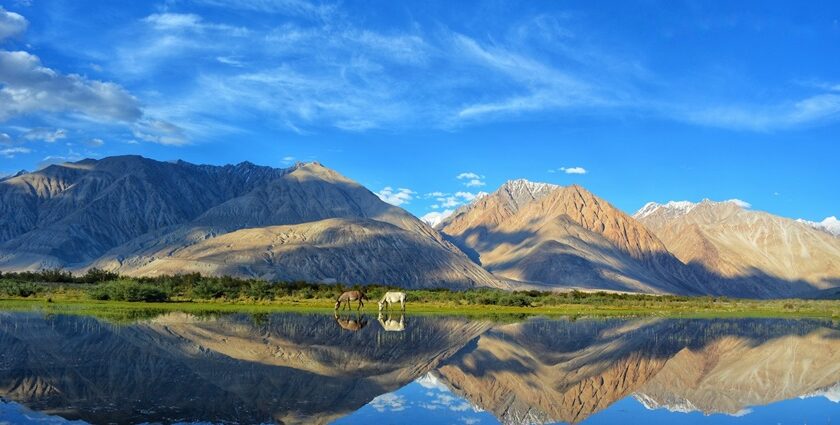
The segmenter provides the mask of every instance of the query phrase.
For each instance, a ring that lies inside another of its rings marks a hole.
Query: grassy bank
[[[172,311],[181,311],[195,314],[239,312],[250,313],[267,313],[281,311],[332,311],[335,297],[344,290],[354,288],[363,290],[371,300],[363,311],[376,312],[375,301],[386,291],[395,288],[383,285],[355,286],[316,284],[304,282],[271,282],[220,277],[207,277],[195,274],[149,278],[129,278],[94,270],[80,277],[62,271],[47,271],[38,273],[0,274],[0,309],[9,310],[39,309],[49,312],[121,317],[144,317]],[[453,314],[477,316],[510,315],[660,316],[675,317],[803,317],[840,318],[840,301],[792,300],[738,300],[719,297],[691,297],[572,292],[506,291],[487,289],[456,291],[435,289],[431,290],[408,290],[409,312],[424,314]]]

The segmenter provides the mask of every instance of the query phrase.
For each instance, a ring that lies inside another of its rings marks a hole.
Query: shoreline
[[[804,300],[799,299],[763,301],[747,300],[710,301],[699,299],[686,302],[670,301],[639,305],[624,305],[620,303],[598,304],[565,304],[546,306],[507,306],[443,303],[408,302],[405,315],[428,315],[482,317],[580,316],[605,317],[717,318],[791,318],[840,319],[840,301]],[[331,300],[280,300],[261,302],[247,300],[227,301],[193,301],[145,302],[103,301],[83,299],[61,299],[49,301],[45,298],[7,298],[0,298],[0,311],[41,311],[48,314],[72,314],[102,317],[140,317],[176,312],[200,315],[205,314],[264,314],[290,312],[326,314],[335,312]],[[378,315],[376,303],[369,303],[358,313],[369,315]],[[356,309],[339,311],[341,315],[357,313]],[[391,315],[400,315],[401,311],[397,309],[391,311]]]

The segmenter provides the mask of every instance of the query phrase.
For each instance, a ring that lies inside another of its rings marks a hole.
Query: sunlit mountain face
[[[0,418],[10,423],[151,423],[196,422],[227,423],[445,423],[607,423],[623,415],[638,421],[678,423],[758,423],[806,419],[818,423],[840,417],[836,391],[840,378],[840,328],[832,321],[764,319],[534,319],[507,323],[452,317],[426,317],[397,314],[378,316],[350,313],[337,315],[307,314],[233,315],[199,318],[175,312],[129,324],[115,324],[88,317],[5,312],[0,317]]]

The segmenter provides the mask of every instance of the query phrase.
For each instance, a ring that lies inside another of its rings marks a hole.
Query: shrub
[[[126,280],[119,280],[102,283],[92,288],[88,291],[88,295],[92,298],[98,300],[107,300],[137,302],[161,302],[168,301],[169,295],[162,289],[153,285]]]

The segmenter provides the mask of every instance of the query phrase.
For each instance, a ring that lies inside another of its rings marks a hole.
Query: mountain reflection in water
[[[376,419],[395,424],[403,414],[414,423],[529,423],[598,421],[640,405],[640,415],[667,415],[667,423],[714,421],[718,413],[747,419],[755,407],[781,403],[809,403],[808,417],[823,423],[840,419],[840,331],[836,322],[812,320],[751,319],[681,320],[673,319],[533,319],[514,324],[454,317],[353,314],[336,315],[306,314],[237,315],[203,318],[174,313],[129,325],[115,325],[89,317],[0,312],[0,421],[49,423],[66,419],[97,423],[181,422],[190,421],[254,423],[367,423]]]

